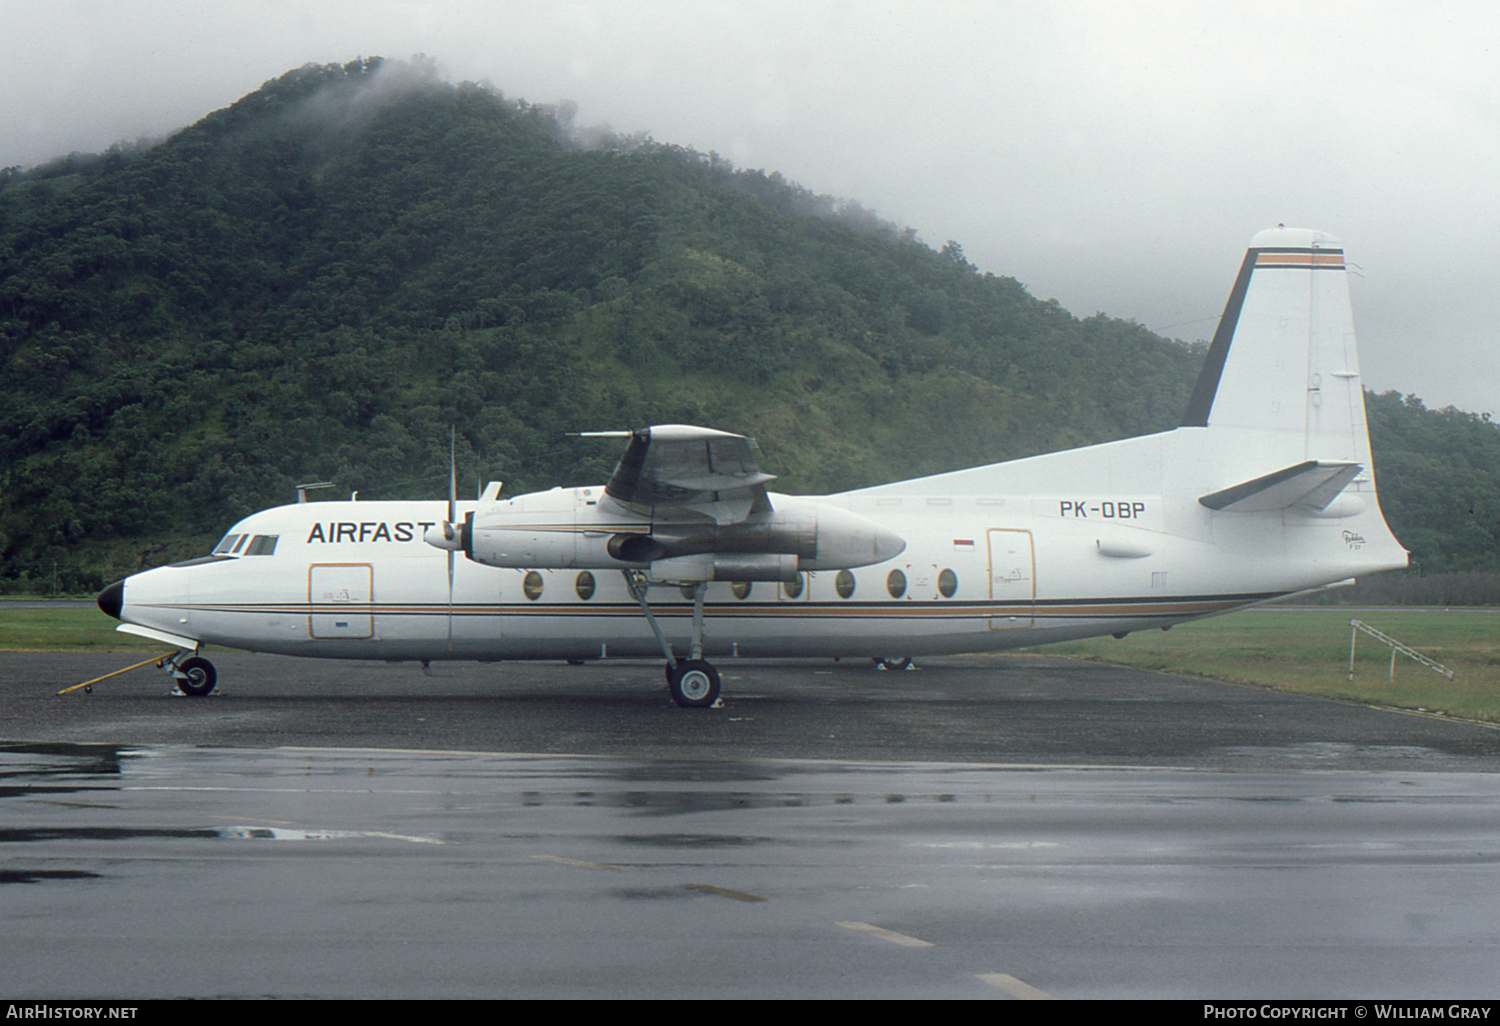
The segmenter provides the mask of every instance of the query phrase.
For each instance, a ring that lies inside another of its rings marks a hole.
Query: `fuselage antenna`
[[[307,493],[309,490],[329,488],[335,487],[333,482],[328,482],[315,482],[300,484],[296,486],[296,490],[299,504],[307,502]]]

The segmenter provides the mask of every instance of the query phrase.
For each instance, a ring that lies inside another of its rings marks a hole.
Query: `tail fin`
[[[1368,473],[1371,463],[1342,242],[1323,232],[1279,227],[1256,234],[1243,263],[1181,425],[1236,434],[1240,448],[1254,448],[1261,457],[1286,466],[1308,460],[1361,465]]]
[[[1338,566],[1351,574],[1406,566],[1407,558],[1380,513],[1369,441],[1342,245],[1338,239],[1321,232],[1280,227],[1255,235],[1239,273],[1178,434],[1192,436],[1194,428],[1206,428],[1199,450],[1217,470],[1222,483],[1197,500],[1204,508],[1223,513],[1297,513],[1300,520],[1335,519],[1348,552]]]

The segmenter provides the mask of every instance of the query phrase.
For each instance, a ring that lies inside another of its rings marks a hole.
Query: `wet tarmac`
[[[877,672],[866,663],[726,664],[724,709],[677,710],[652,663],[395,668],[218,654],[222,694],[199,700],[169,697],[167,679],[149,668],[60,699],[55,690],[135,661],[122,655],[0,655],[0,891],[8,925],[0,944],[0,993],[17,998],[330,997],[746,997],[1481,998],[1493,995],[1500,934],[1500,730],[1095,664],[1023,656],[935,660],[914,671]]]

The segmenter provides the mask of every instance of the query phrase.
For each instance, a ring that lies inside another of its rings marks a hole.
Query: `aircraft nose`
[[[101,591],[97,597],[98,607],[109,616],[120,620],[123,603],[124,579],[111,584]]]

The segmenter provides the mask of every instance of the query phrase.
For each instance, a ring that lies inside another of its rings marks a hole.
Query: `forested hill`
[[[507,492],[604,480],[618,455],[614,445],[564,437],[571,431],[690,421],[756,435],[780,491],[835,490],[1169,428],[1182,412],[1202,353],[1103,314],[1081,320],[1008,279],[977,272],[954,242],[935,250],[856,206],[817,197],[774,174],[736,170],[715,156],[639,138],[580,138],[568,111],[512,101],[485,87],[444,84],[422,66],[374,60],[295,70],[153,147],[77,157],[0,178],[0,590],[51,582],[87,589],[146,565],[199,553],[240,515],[292,499],[295,483],[325,479],[369,499],[444,495],[450,425],[457,426],[462,480],[505,479]],[[1473,444],[1469,523],[1393,524],[1429,571],[1497,567],[1500,443],[1495,427],[1472,418],[1458,429]],[[1441,434],[1418,402],[1386,397],[1379,429],[1411,446],[1407,479],[1442,489],[1444,452],[1419,450]],[[1382,464],[1383,499],[1401,482]]]

